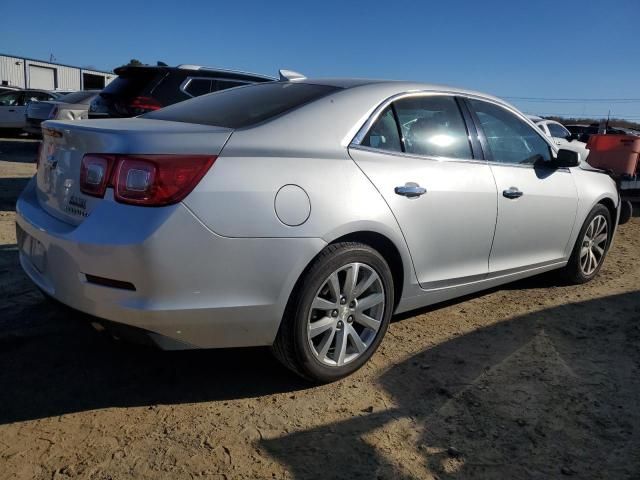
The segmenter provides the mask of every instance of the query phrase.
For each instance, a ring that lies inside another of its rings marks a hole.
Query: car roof
[[[510,105],[500,98],[484,93],[468,89],[439,84],[379,79],[355,78],[305,78],[298,80],[293,80],[294,83],[304,83],[330,86],[347,89],[367,86],[374,89],[378,88],[382,91],[396,90],[398,93],[428,91],[443,92],[462,95],[476,96],[495,101],[506,105]]]
[[[119,75],[127,71],[144,70],[179,70],[205,72],[208,74],[217,74],[226,75],[224,74],[243,76],[262,79],[264,80],[271,81],[276,80],[276,78],[260,74],[238,70],[210,67],[188,64],[181,64],[177,66],[159,65],[123,65],[114,69],[114,72]]]

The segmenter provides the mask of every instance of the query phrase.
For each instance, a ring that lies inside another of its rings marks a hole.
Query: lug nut
[[[338,310],[333,310],[331,314],[333,317],[337,317],[338,315]]]
[[[348,323],[352,323],[354,319],[353,315],[350,315],[347,319]]]
[[[343,322],[342,321],[338,321],[337,326],[340,330],[343,326]]]
[[[341,306],[342,305],[346,304],[346,299],[345,297],[341,297],[340,302]]]

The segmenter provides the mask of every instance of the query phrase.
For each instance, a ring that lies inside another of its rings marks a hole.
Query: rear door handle
[[[416,183],[412,182],[408,182],[403,186],[397,186],[394,190],[396,194],[410,198],[416,198],[426,193],[427,191],[425,187],[421,187]]]
[[[503,191],[503,196],[509,199],[515,199],[519,198],[523,196],[523,192],[521,191],[516,187],[510,187],[510,188]]]
[[[15,109],[10,109],[7,111],[11,112],[15,112]]]

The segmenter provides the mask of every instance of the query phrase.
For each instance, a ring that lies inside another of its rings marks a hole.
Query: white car
[[[42,90],[30,90],[22,90],[7,92],[0,95],[0,129],[23,129],[26,125],[26,106],[33,101],[41,101],[54,100],[60,96],[59,93]]]
[[[543,119],[541,117],[529,116],[529,117],[542,131],[546,135],[551,138],[558,147],[575,151],[580,153],[580,157],[583,161],[587,158],[589,151],[586,147],[586,143],[576,140],[572,133],[560,123],[556,121]]]

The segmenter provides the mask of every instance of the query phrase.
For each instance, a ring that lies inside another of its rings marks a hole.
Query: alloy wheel
[[[584,235],[580,252],[580,267],[582,272],[585,276],[589,276],[593,274],[601,263],[604,257],[608,239],[608,223],[606,219],[603,215],[597,215],[591,221]]]
[[[341,366],[353,361],[364,353],[372,344],[381,326],[385,308],[385,293],[382,281],[377,272],[367,264],[355,262],[341,267],[329,275],[316,293],[308,315],[307,326],[307,338],[313,354],[321,363],[331,366]]]

